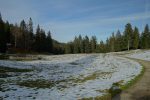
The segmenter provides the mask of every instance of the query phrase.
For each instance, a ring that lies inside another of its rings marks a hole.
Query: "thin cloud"
[[[82,20],[76,21],[68,21],[70,22],[65,21],[55,22],[51,21],[42,25],[45,27],[50,25],[51,27],[55,27],[56,29],[56,26],[58,30],[63,30],[68,29],[72,30],[73,29],[77,29],[78,31],[81,30],[95,26],[107,26],[107,25],[116,23],[125,22],[125,23],[134,21],[138,20],[142,20],[150,18],[150,13],[149,11],[146,15],[143,11],[143,13],[139,13],[130,15],[117,17],[111,18],[102,18],[104,19],[97,17],[99,16],[92,18],[88,19],[83,21]]]
[[[36,27],[38,23],[39,25],[47,31],[50,29],[52,32],[53,37],[61,41],[67,41],[71,40],[74,36],[79,34],[80,33],[91,35],[92,34],[101,35],[104,37],[109,36],[111,32],[115,31],[117,29],[124,28],[124,26],[127,22],[131,22],[134,26],[134,24],[139,25],[145,25],[145,23],[150,23],[146,20],[150,19],[150,14],[149,10],[150,2],[147,0],[142,1],[140,0],[129,0],[125,1],[115,0],[112,2],[108,0],[91,0],[93,1],[87,0],[78,1],[72,0],[43,0],[45,1],[37,0],[12,0],[14,1],[8,0],[1,0],[0,3],[0,10],[4,19],[9,21],[13,23],[17,22],[18,23],[23,19],[28,20],[31,16]]]
[[[59,22],[55,21],[56,22],[52,21],[48,22],[49,23],[42,24],[43,28],[45,28],[48,32],[48,29],[52,29],[51,30],[55,38],[57,39],[61,38],[59,39],[64,42],[64,40],[68,39],[71,40],[74,36],[83,33],[81,34],[86,34],[93,33],[94,35],[93,30],[98,27],[99,27],[98,32],[99,30],[100,35],[104,36],[103,34],[107,32],[102,30],[106,30],[105,29],[110,32],[113,32],[111,27],[112,25],[114,26],[121,23],[127,24],[125,23],[131,22],[143,20],[148,19],[150,18],[150,12],[145,15],[144,11],[143,13],[139,13],[130,15],[117,17],[111,18],[104,18],[102,19],[97,16],[97,17],[86,19],[88,20],[81,21],[83,20],[75,21],[63,21]],[[114,28],[116,29],[119,27]]]

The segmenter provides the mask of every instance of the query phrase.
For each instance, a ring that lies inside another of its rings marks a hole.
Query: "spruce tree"
[[[44,30],[42,28],[40,31],[40,41],[41,41],[39,45],[39,49],[40,47],[39,51],[42,52],[46,52],[47,45],[46,42],[46,35]]]
[[[122,47],[121,44],[122,46],[122,37],[120,31],[118,30],[115,37],[116,37],[115,46],[115,50],[117,51],[121,51]]]
[[[133,35],[133,32],[132,27],[130,23],[128,23],[127,25],[126,23],[124,34],[124,40],[126,49],[125,47],[125,49],[129,50],[129,49],[133,47],[133,37],[132,39]]]
[[[19,47],[26,50],[27,48],[27,28],[26,24],[24,20],[22,20],[20,24],[20,34],[21,34],[20,38],[20,42]]]
[[[68,42],[65,46],[65,53],[68,54],[72,54],[73,52],[73,43],[72,42]]]
[[[79,39],[76,37],[75,37],[74,42],[74,53],[79,53],[80,49],[80,47],[79,44],[80,46]]]
[[[79,53],[83,53],[82,40],[82,36],[80,34],[78,38],[79,40],[78,39],[79,43]]]
[[[48,52],[52,53],[53,51],[53,41],[51,36],[51,32],[49,31],[48,31],[47,35],[46,39],[47,37],[46,41],[47,49]]]
[[[28,39],[27,46],[28,50],[32,50],[33,48],[34,37],[33,30],[33,22],[31,18],[30,17],[28,24]]]
[[[96,50],[97,45],[97,41],[96,36],[92,36],[91,39],[90,43],[91,41],[91,51],[94,53]]]
[[[7,46],[6,45],[6,36],[4,23],[2,19],[1,12],[0,14],[0,52],[5,53],[6,51]]]
[[[137,27],[134,28],[133,37],[133,47],[134,49],[138,49],[139,45],[139,31]]]
[[[105,48],[106,52],[110,52],[110,39],[108,37],[106,40]],[[101,41],[100,44],[104,42],[102,41]]]
[[[82,38],[81,47],[81,53],[85,53],[85,38]]]
[[[40,51],[39,48],[40,50],[39,45],[41,43],[41,39],[39,38],[41,38],[40,31],[41,30],[39,25],[38,25],[36,30],[35,39],[34,46],[34,50],[39,52]]]
[[[84,40],[85,46],[85,53],[90,53],[90,45],[89,38],[86,34],[85,38],[85,42]]]
[[[141,47],[144,49],[148,49],[149,47],[149,40],[150,42],[149,37],[149,29],[148,24],[147,24],[144,29],[144,31],[141,36]]]
[[[101,39],[100,44],[100,53],[105,53],[107,51],[105,49],[105,45],[103,41]]]
[[[10,43],[11,34],[10,31],[10,26],[8,20],[5,24],[5,29],[6,39],[6,43]]]
[[[114,32],[113,32],[111,37],[110,38],[110,47],[111,45],[110,50],[112,52],[116,51],[115,50],[115,39]]]

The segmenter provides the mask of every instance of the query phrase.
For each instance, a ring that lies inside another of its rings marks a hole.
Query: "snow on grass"
[[[10,77],[4,78],[0,78],[0,81],[4,80],[4,83],[0,83],[0,97],[4,98],[7,100],[12,99],[10,100],[17,99],[23,99],[23,100],[28,98],[28,100],[32,99],[57,100],[70,100],[74,100],[84,98],[95,97],[104,95],[109,88],[111,88],[112,84],[118,82],[122,81],[121,85],[122,84],[124,84],[132,79],[140,73],[142,68],[139,64],[133,61],[129,60],[125,58],[114,56],[110,54],[88,54],[90,55],[84,54],[74,54],[70,55],[66,55],[48,56],[42,56],[43,60],[29,61],[8,61],[0,60],[0,66],[12,67],[17,68],[30,68],[35,70],[31,72],[22,73],[17,76]]]
[[[145,50],[147,51],[140,50],[142,51],[135,52],[131,54],[125,55],[128,57],[139,59],[144,60],[150,61],[150,50]]]

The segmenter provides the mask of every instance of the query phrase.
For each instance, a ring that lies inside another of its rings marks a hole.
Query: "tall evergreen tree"
[[[83,44],[82,40],[82,36],[80,34],[78,38],[79,44],[79,53],[83,53],[83,47],[82,42]]]
[[[134,28],[133,37],[133,48],[136,49],[139,47],[139,31],[137,27]]]
[[[106,52],[110,52],[111,48],[110,50],[110,39],[108,37],[106,40],[105,48]],[[100,45],[101,43],[104,44],[103,41],[100,41]]]
[[[4,23],[2,19],[1,12],[0,15],[0,52],[1,52],[5,53],[6,51],[7,45],[6,47],[6,43],[7,39],[6,41],[6,36],[4,28],[4,26],[5,28]]]
[[[80,46],[79,39],[76,37],[75,36],[74,43],[74,53],[79,53],[80,51]]]
[[[85,53],[90,53],[90,46],[89,37],[87,36],[85,36],[85,41],[84,39],[85,47]]]
[[[31,18],[30,17],[28,24],[28,37],[27,35],[28,39],[27,44],[27,49],[29,50],[33,49],[34,36],[33,31],[33,22]]]
[[[73,43],[72,42],[68,42],[65,46],[65,52],[66,54],[70,54],[73,53]]]
[[[120,31],[118,30],[116,34],[115,49],[117,51],[121,51],[122,49],[122,37]]]
[[[106,52],[105,49],[105,45],[103,41],[101,39],[100,44],[100,53],[105,53]]]
[[[40,31],[41,30],[39,25],[38,24],[36,31],[35,38],[34,47],[35,51],[39,51],[38,52],[40,51],[39,48],[40,50],[39,45],[41,42],[41,38],[40,40],[41,36]]]
[[[97,41],[96,36],[92,36],[91,41],[91,51],[94,53],[96,50],[97,45]]]
[[[51,32],[49,31],[48,30],[47,36],[46,43],[47,41],[46,46],[47,44],[47,51],[51,53],[53,52],[53,41],[51,36]]]
[[[5,24],[5,29],[6,39],[6,43],[10,43],[11,34],[10,31],[10,26],[8,20]]]
[[[20,43],[19,47],[21,47],[23,49],[27,49],[27,28],[26,24],[24,20],[22,20],[20,24],[20,31],[21,35],[20,39]]]
[[[110,38],[110,47],[111,45],[110,50],[112,52],[116,51],[115,50],[115,39],[114,32],[113,32],[111,37]]]
[[[85,38],[82,38],[81,47],[81,53],[85,53]]]
[[[11,40],[12,46],[14,43],[14,48],[19,48],[20,40],[21,34],[20,33],[20,29],[18,25],[16,23],[14,26],[13,25],[11,30],[12,34]]]
[[[126,45],[125,46],[126,48],[124,49],[128,49],[128,50],[133,47],[133,37],[132,39],[133,35],[133,32],[132,27],[130,23],[129,23],[127,24],[126,24],[124,33],[124,37],[125,39],[124,40],[126,41],[124,41]]]
[[[40,31],[40,41],[41,41],[39,45],[39,49],[40,47],[39,51],[42,52],[46,52],[47,45],[46,42],[46,35],[44,30],[42,28]]]
[[[141,46],[144,50],[145,49],[149,48],[149,44],[148,44],[150,40],[149,39],[149,28],[148,23],[145,27],[143,34],[142,32],[141,41]]]

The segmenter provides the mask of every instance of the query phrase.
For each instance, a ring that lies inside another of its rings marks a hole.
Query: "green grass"
[[[13,75],[9,75],[8,72],[16,72],[14,73],[19,72],[29,72],[34,70],[30,69],[23,69],[13,68],[0,66],[0,78],[12,77],[11,76]]]
[[[9,59],[9,56],[4,54],[0,54],[0,60]]]
[[[133,79],[127,82],[126,84],[122,85],[121,85],[123,81],[118,81],[120,82],[113,83],[112,87],[107,91],[106,90],[106,94],[102,96],[100,96],[94,97],[94,100],[112,100],[113,97],[120,93],[122,93],[120,92],[127,89],[138,81],[144,73],[145,70],[143,66],[141,72],[141,73]],[[88,97],[90,98],[83,98],[79,100],[93,100],[93,97]],[[93,75],[88,78],[87,77],[87,81],[89,79],[95,78],[96,75]],[[116,89],[112,89],[115,87],[119,87]]]
[[[145,69],[146,68],[142,67],[141,73],[133,79],[129,81],[124,85],[122,85],[119,87],[123,90],[126,90],[127,89],[138,81],[141,77],[141,75],[142,77],[145,71]]]
[[[78,83],[83,83],[89,80],[95,80],[97,76],[97,75],[98,74],[94,73],[91,75],[87,76],[82,79],[75,79],[75,81],[73,82]]]
[[[0,66],[0,73],[13,72],[29,72],[33,70],[31,69],[23,69],[13,68]]]
[[[36,80],[28,80],[16,83],[18,84],[18,85],[32,88],[38,88],[36,89],[43,88],[50,88],[55,85],[55,82],[42,79],[38,79]]]
[[[34,59],[8,59],[11,61],[34,61]]]
[[[108,94],[104,94],[103,96],[92,97],[79,99],[80,100],[94,100],[92,99],[97,100],[111,100],[111,94],[107,93]]]
[[[143,66],[142,68],[141,73],[133,79],[129,81],[125,84],[124,85],[120,84],[123,82],[118,82],[114,83],[110,89],[109,90],[110,95],[111,93],[112,98],[118,94],[122,92],[121,91],[128,89],[130,87],[138,81],[144,73],[145,70]],[[118,89],[113,89],[113,87],[118,87]]]
[[[111,72],[101,72],[97,71],[92,74],[83,78],[84,79],[75,79],[74,82],[77,83],[83,83],[90,80],[94,80],[99,77],[105,77],[105,75],[111,75],[113,73]]]
[[[115,84],[114,82],[112,86],[108,91],[111,95],[112,98],[118,94],[121,93],[122,90],[121,89],[119,86],[120,85],[119,82],[116,82]]]

